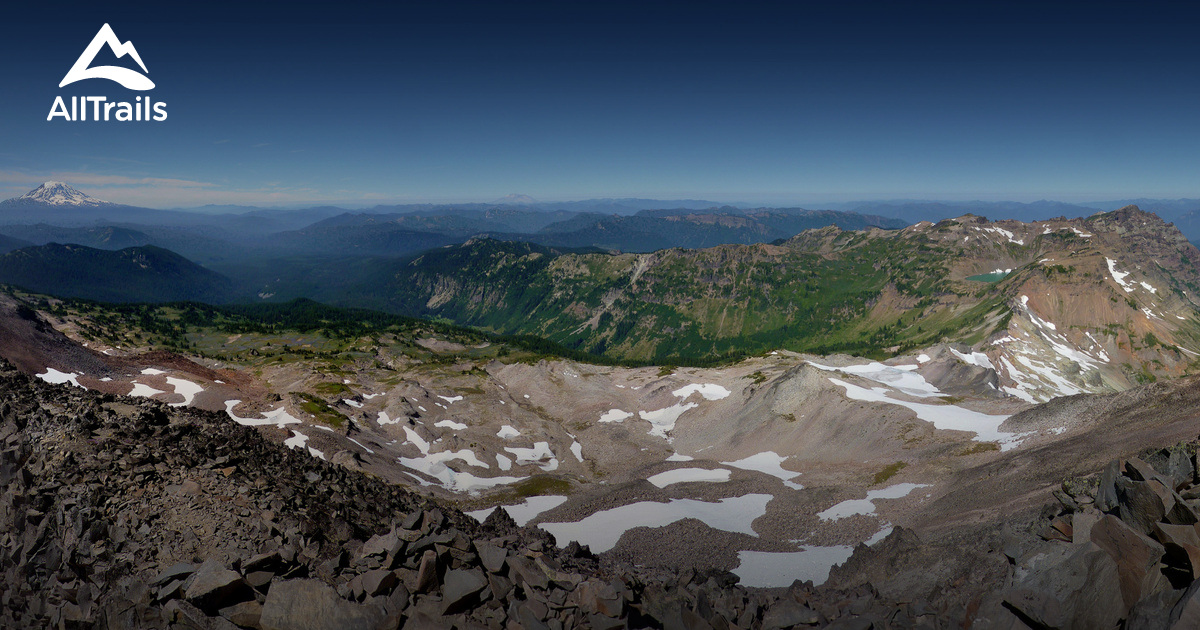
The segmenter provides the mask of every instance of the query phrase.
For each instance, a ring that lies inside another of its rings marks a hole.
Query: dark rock
[[[393,552],[399,544],[400,540],[398,533],[393,529],[389,534],[372,536],[363,546],[360,552],[361,557],[376,555],[381,556],[386,556]]]
[[[1031,575],[1004,594],[1004,604],[1031,627],[1068,628],[1111,628],[1124,616],[1128,608],[1122,600],[1120,576],[1117,563],[1103,550],[1093,543],[1086,542],[1072,546],[1067,553]]]
[[[151,585],[155,585],[164,584],[172,580],[181,579],[185,578],[195,572],[197,566],[187,563],[179,563],[163,571],[151,581]]]
[[[477,600],[477,595],[488,585],[488,581],[484,573],[478,569],[456,570],[447,571],[444,577],[443,600],[443,614],[452,614],[463,611]]]
[[[599,614],[591,614],[588,618],[586,627],[596,630],[618,630],[626,627],[625,621],[619,619],[615,619]]]
[[[188,580],[184,586],[184,595],[187,600],[203,610],[215,610],[249,598],[249,587],[237,572],[227,569],[217,561],[211,559],[204,562]]]
[[[535,588],[545,590],[549,585],[549,580],[545,573],[533,565],[527,558],[515,556],[509,556],[506,560],[509,570],[509,575],[516,580]]]
[[[511,580],[505,576],[493,574],[489,574],[488,577],[490,589],[493,599],[500,601],[506,599],[513,589],[513,584]]]
[[[783,599],[773,605],[764,615],[762,621],[762,629],[767,630],[778,630],[802,624],[810,625],[819,623],[819,616],[817,612],[792,600]]]
[[[1134,481],[1129,491],[1119,492],[1120,498],[1119,512],[1120,519],[1131,527],[1144,534],[1149,533],[1153,524],[1162,521],[1170,509],[1174,507],[1174,500],[1169,490],[1157,479],[1146,481]]]
[[[1170,616],[1172,608],[1180,598],[1182,591],[1167,589],[1158,592],[1138,602],[1130,611],[1123,630],[1165,630],[1170,627]]]
[[[256,571],[247,574],[245,577],[247,584],[254,589],[261,590],[270,583],[275,576],[275,573],[268,571]]]
[[[615,618],[621,616],[624,611],[624,600],[611,585],[598,580],[593,579],[581,582],[574,592],[575,601],[580,609],[586,612],[593,613]]]
[[[156,599],[163,601],[177,597],[181,594],[182,588],[186,580],[175,579],[160,588],[156,593]]]
[[[175,627],[205,630],[236,630],[236,626],[224,618],[218,617],[210,617],[198,608],[184,600],[172,600],[163,607],[163,617],[169,622],[174,623]]]
[[[1165,551],[1162,545],[1130,527],[1112,515],[1107,515],[1095,524],[1090,531],[1090,540],[1106,552],[1117,564],[1121,592],[1126,611],[1146,595],[1155,590],[1159,585],[1162,575],[1156,568]]]
[[[502,506],[498,506],[490,513],[483,523],[483,527],[489,530],[504,534],[510,533],[519,529],[519,527],[509,514]]]
[[[1125,472],[1127,476],[1136,481],[1145,481],[1158,480],[1166,486],[1170,486],[1173,490],[1173,484],[1157,470],[1149,464],[1139,458],[1133,457],[1125,461]]]
[[[1169,629],[1174,630],[1187,630],[1200,628],[1200,581],[1194,581],[1171,610],[1169,616]]]
[[[418,570],[414,592],[419,593],[426,593],[436,589],[438,585],[437,562],[437,554],[432,550],[426,550],[422,556]]]
[[[357,597],[371,597],[389,594],[396,586],[399,580],[394,572],[384,569],[376,569],[355,577],[349,584],[350,588],[357,592]]]
[[[413,510],[406,515],[400,526],[407,530],[416,530],[423,516],[423,513],[418,510]]]
[[[515,615],[511,615],[527,630],[550,630],[550,627],[543,621],[545,612],[538,612],[536,601],[526,601],[516,605]]]
[[[275,550],[270,552],[257,555],[242,564],[241,570],[246,574],[261,571],[270,571],[274,572],[280,568],[282,564],[282,558],[278,550]]]
[[[271,585],[270,592],[263,606],[260,621],[263,630],[375,630],[386,617],[383,607],[358,604],[339,598],[333,588],[319,581],[310,579],[278,580]]]
[[[504,568],[504,563],[507,553],[506,549],[487,543],[476,541],[474,546],[482,564],[490,573],[500,573]]]
[[[1154,536],[1164,547],[1167,564],[1185,567],[1190,577],[1189,582],[1200,579],[1200,536],[1193,525],[1178,525],[1162,523],[1155,523],[1153,532]]]
[[[251,600],[220,609],[219,614],[226,619],[238,626],[257,629],[261,627],[261,622],[262,606],[258,601]]]
[[[1117,480],[1120,476],[1119,463],[1115,459],[1106,466],[1101,475],[1094,503],[1095,507],[1102,512],[1108,513],[1117,509],[1119,502],[1117,491]]]

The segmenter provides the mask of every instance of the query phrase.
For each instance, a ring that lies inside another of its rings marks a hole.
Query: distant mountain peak
[[[499,204],[524,205],[532,205],[538,203],[536,199],[528,195],[515,193],[512,193],[493,202]]]
[[[54,181],[47,181],[28,193],[8,201],[21,202],[35,202],[58,206],[90,207],[108,205],[108,202],[97,199],[79,191],[64,182]]]

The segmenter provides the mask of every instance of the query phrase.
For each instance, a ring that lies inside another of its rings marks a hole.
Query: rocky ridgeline
[[[1047,542],[1030,546],[1014,537],[1006,552],[1014,566],[1009,587],[1002,595],[1004,606],[1033,628],[1124,628],[1128,630],[1187,629],[1200,628],[1200,473],[1196,455],[1196,442],[1144,453],[1139,457],[1111,462],[1100,475],[1068,481],[1055,494],[1057,502],[1043,510],[1041,536]]]
[[[728,572],[675,572],[605,564],[575,543],[561,550],[544,531],[517,527],[502,509],[481,525],[459,512],[373,478],[289,450],[216,413],[44,384],[0,363],[0,626],[26,628],[502,628],[506,629],[633,628],[948,627],[966,611],[950,600],[887,602],[869,585],[849,590],[815,589],[809,583],[771,592],[744,590]],[[899,529],[883,546],[913,534]]]

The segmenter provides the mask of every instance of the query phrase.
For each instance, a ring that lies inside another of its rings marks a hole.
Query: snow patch
[[[750,494],[740,497],[726,498],[714,503],[690,499],[673,499],[665,503],[647,501],[634,503],[595,513],[577,522],[554,523],[542,523],[538,526],[553,534],[561,547],[573,540],[588,546],[596,554],[612,549],[627,530],[637,527],[661,527],[686,518],[695,518],[715,529],[756,536],[751,523],[765,513],[767,505],[773,497],[768,494]]]
[[[986,354],[979,352],[973,352],[969,354],[964,354],[950,347],[951,353],[963,362],[967,364],[989,369],[995,369],[989,358]]]
[[[602,414],[598,421],[602,423],[617,422],[621,422],[626,419],[633,416],[633,414],[619,409],[612,409]]]
[[[901,483],[878,490],[869,490],[865,499],[856,499],[843,501],[817,514],[822,520],[833,521],[855,515],[865,515],[874,514],[875,510],[874,501],[882,499],[898,499],[906,496],[917,488],[928,487],[928,484]]]
[[[141,383],[133,382],[133,389],[127,394],[128,396],[143,397],[151,397],[157,394],[165,393],[164,391],[156,389]]]
[[[228,415],[237,423],[245,426],[256,426],[275,425],[281,428],[288,424],[300,424],[301,420],[292,416],[286,411],[286,407],[282,406],[277,409],[263,413],[264,418],[242,418],[233,413],[233,408],[242,402],[236,399],[226,401],[226,410]]]
[[[664,488],[675,483],[702,482],[725,482],[729,480],[732,471],[724,469],[678,468],[647,477],[647,481],[660,488]]]
[[[798,490],[803,489],[803,485],[790,481],[802,474],[797,472],[785,469],[780,465],[788,458],[771,451],[766,451],[735,461],[720,462],[723,464],[746,470],[759,472],[781,479],[785,486]]]
[[[308,436],[296,430],[292,430],[292,437],[288,438],[284,440],[284,445],[291,449],[304,448],[308,440]]]
[[[731,394],[730,390],[720,385],[714,384],[691,384],[671,392],[673,395],[682,399],[687,399],[692,393],[699,393],[705,400],[714,401],[723,399],[727,397]]]
[[[1016,447],[1024,435],[1000,431],[999,426],[1010,416],[985,414],[953,405],[935,405],[911,402],[892,398],[887,395],[888,388],[877,388],[867,389],[830,377],[831,382],[846,389],[846,397],[852,400],[887,403],[904,407],[914,412],[920,420],[932,423],[938,430],[955,430],[975,433],[974,441],[1000,442],[1002,452]]]
[[[536,464],[544,471],[552,471],[558,468],[559,462],[551,450],[548,442],[543,441],[535,443],[533,448],[507,447],[503,449],[515,455],[517,465]]]
[[[77,378],[83,373],[67,373],[51,368],[47,367],[45,373],[40,374],[36,374],[36,377],[50,384],[58,384],[69,383],[74,386],[84,388],[78,383]]]
[[[851,545],[825,547],[811,546],[796,552],[774,552],[738,551],[739,565],[731,571],[739,576],[741,585],[768,588],[790,586],[795,580],[810,581],[819,586],[827,580],[831,568],[848,560],[854,551]],[[871,547],[888,536],[893,528],[888,525],[863,543]]]
[[[1121,272],[1116,269],[1116,262],[1110,258],[1106,258],[1108,269],[1113,279],[1124,291],[1129,292],[1133,291],[1133,286],[1125,281],[1125,278],[1131,274],[1128,272]]]
[[[189,405],[193,402],[196,395],[204,391],[202,386],[187,380],[173,377],[166,377],[166,382],[174,387],[174,393],[179,394],[185,398],[181,403],[169,403],[173,407],[180,407]]]
[[[919,367],[915,365],[907,365],[891,366],[876,362],[865,364],[842,367],[827,366],[809,361],[812,366],[825,371],[835,371],[858,376],[886,385],[914,397],[934,397],[943,395],[936,387],[926,381],[924,377],[914,372]]]

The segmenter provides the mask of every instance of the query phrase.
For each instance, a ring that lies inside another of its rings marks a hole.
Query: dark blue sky
[[[0,196],[18,195],[45,178],[59,178],[103,198],[153,206],[246,203],[490,200],[514,191],[547,200],[608,196],[685,197],[815,205],[822,201],[895,198],[1092,200],[1137,197],[1200,197],[1200,18],[1189,4],[1008,2],[916,3],[797,3],[789,7],[740,3],[330,3],[324,5],[199,3],[186,7],[67,5],[7,8],[0,68]],[[60,89],[57,84],[104,22],[138,49],[157,87],[148,94],[169,106],[165,123],[46,122],[54,97],[87,94],[132,101],[137,94],[105,80],[88,80]]]

